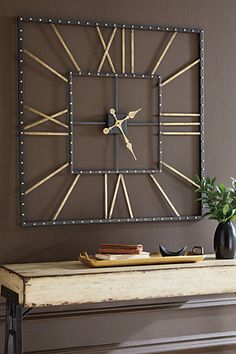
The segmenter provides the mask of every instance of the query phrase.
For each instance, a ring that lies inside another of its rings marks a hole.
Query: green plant
[[[212,178],[208,177],[201,179],[198,175],[193,179],[198,186],[195,192],[201,193],[201,197],[197,199],[202,201],[204,206],[208,209],[204,216],[207,215],[210,220],[216,220],[220,223],[224,223],[232,221],[236,218],[236,179],[232,178],[232,187],[227,187],[221,182],[218,186],[215,183],[216,178]]]

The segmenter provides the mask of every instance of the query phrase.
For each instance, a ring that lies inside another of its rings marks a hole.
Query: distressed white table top
[[[57,262],[43,263],[13,264],[0,266],[0,284],[18,293],[20,303],[26,307],[36,307],[58,305],[64,305],[102,302],[175,297],[230,293],[236,292],[236,260],[215,260],[213,256],[208,256],[206,260],[196,263],[191,263],[139,266],[117,267],[94,269],[86,267],[78,261]]]

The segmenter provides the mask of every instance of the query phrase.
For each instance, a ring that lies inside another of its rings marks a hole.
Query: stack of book
[[[99,248],[98,253],[95,254],[95,258],[102,260],[112,260],[133,259],[140,259],[149,257],[150,253],[148,252],[143,251],[143,245],[139,244],[134,245],[120,244],[106,244],[102,244],[101,243]]]

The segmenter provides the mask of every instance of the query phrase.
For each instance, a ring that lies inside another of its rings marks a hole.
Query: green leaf
[[[230,209],[229,205],[227,204],[225,204],[223,208],[223,214],[226,215]]]
[[[220,191],[225,192],[226,190],[226,188],[224,184],[222,183],[220,183],[219,186]]]

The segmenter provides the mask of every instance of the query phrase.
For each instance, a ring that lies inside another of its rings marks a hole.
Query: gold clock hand
[[[130,151],[132,154],[135,160],[137,160],[137,159],[132,147],[132,144],[127,137],[124,132],[122,126],[123,121],[129,119],[129,118],[133,119],[135,116],[142,108],[138,109],[137,111],[133,111],[129,112],[127,116],[123,119],[122,120],[118,120],[114,108],[111,108],[110,110],[110,114],[114,117],[115,121],[115,125],[114,123],[111,127],[107,127],[103,129],[103,132],[106,136],[114,127],[118,127],[120,130],[124,138],[126,145],[126,146]]]
[[[110,112],[117,122],[117,120],[118,120],[116,116],[115,110],[116,109],[112,108],[111,107]]]
[[[136,161],[137,159],[137,158],[133,150],[132,145],[132,144],[127,137],[124,132],[122,126],[119,125],[118,127],[120,130],[124,138],[126,145],[127,148],[129,149],[133,156]]]
[[[103,132],[106,136],[110,131],[110,130],[116,126],[115,123],[114,125],[108,128],[104,128],[103,131]]]
[[[120,119],[119,121],[116,116],[115,110],[116,109],[112,108],[110,109],[110,113],[114,118],[116,122],[112,126],[108,128],[104,128],[103,131],[103,133],[107,135],[113,128],[119,126],[117,125],[122,123],[120,123]]]
[[[130,111],[126,117],[124,119],[120,120],[121,122],[122,123],[127,120],[129,119],[133,119],[136,115],[142,108],[139,109],[135,111]]]

